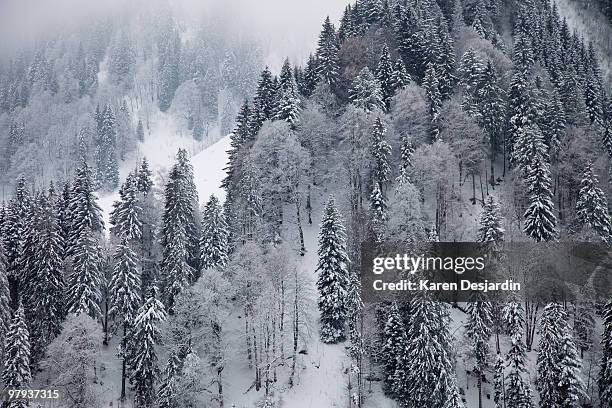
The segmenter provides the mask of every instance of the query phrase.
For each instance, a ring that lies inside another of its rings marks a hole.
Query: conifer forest
[[[509,298],[502,302],[479,296],[468,302],[441,302],[424,293],[404,302],[365,302],[360,278],[362,242],[386,242],[589,242],[612,246],[612,1],[606,0],[2,0],[0,4],[0,408],[612,408],[612,295],[603,301],[584,291],[578,301],[538,302]]]

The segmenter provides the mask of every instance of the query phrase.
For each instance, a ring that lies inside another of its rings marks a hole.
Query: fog
[[[293,61],[303,60],[314,47],[324,18],[329,14],[334,22],[338,21],[345,6],[350,0],[168,0],[175,14],[186,27],[196,27],[200,24],[211,24],[238,35],[259,39],[268,56],[268,63],[277,68],[284,56],[289,56]],[[156,7],[162,0],[0,0],[0,53],[20,46],[25,42],[43,39],[60,30],[71,29],[88,24],[94,19],[110,15],[117,18],[122,14],[136,13],[144,7]]]

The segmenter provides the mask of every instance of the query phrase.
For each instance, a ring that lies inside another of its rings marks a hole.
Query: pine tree
[[[284,120],[290,124],[293,129],[296,126],[298,121],[300,100],[298,94],[297,84],[296,83],[288,60],[287,58],[281,70],[280,83],[280,97],[278,111],[276,114],[276,119]]]
[[[388,47],[384,45],[381,52],[376,72],[376,76],[380,85],[382,100],[385,106],[385,111],[388,111],[390,107],[390,101],[395,92],[393,80],[394,69]]]
[[[396,301],[391,306],[387,320],[384,327],[383,336],[383,344],[381,352],[381,356],[383,360],[384,368],[384,387],[389,394],[392,394],[393,390],[394,375],[397,368],[397,359],[406,345],[406,335],[404,325]]]
[[[166,317],[163,304],[156,297],[156,288],[152,287],[146,301],[138,310],[130,337],[130,354],[129,358],[130,372],[130,379],[135,393],[134,406],[140,408],[149,408],[153,406],[155,398],[155,380],[158,376],[157,357],[155,346],[160,340],[160,331],[158,326],[160,322],[164,321]]]
[[[349,98],[352,104],[368,112],[378,109],[384,110],[384,103],[380,87],[378,81],[371,72],[368,67],[364,67],[353,81],[349,94]]]
[[[578,220],[581,224],[594,230],[601,238],[604,242],[608,242],[612,237],[612,225],[608,209],[607,200],[605,194],[599,187],[599,182],[597,176],[593,171],[593,164],[588,162],[582,178],[576,207]]]
[[[165,208],[163,216],[162,241],[163,251],[161,265],[161,277],[163,298],[168,310],[172,315],[172,310],[176,296],[196,277],[195,271],[199,270],[199,232],[196,227],[195,220],[195,209],[197,201],[197,197],[193,180],[193,171],[184,150],[180,149],[178,153],[176,162],[170,171],[165,189]],[[197,252],[190,247],[194,244],[198,246]]]
[[[451,336],[448,327],[449,315],[447,305],[432,301],[424,295],[413,297],[410,302],[411,319],[406,327],[407,344],[411,347],[403,347],[402,353],[398,357],[397,366],[394,378],[393,393],[402,404],[408,407],[458,406],[461,402],[457,398],[458,393],[456,380],[453,367]]]
[[[320,332],[321,340],[325,343],[336,343],[345,340],[345,327],[347,315],[347,295],[349,280],[348,269],[349,261],[346,251],[346,241],[345,230],[339,213],[336,207],[334,198],[330,197],[324,212],[319,235],[319,247],[318,251],[319,259],[317,267],[317,286],[320,296],[318,301],[321,328]]]
[[[400,186],[410,181],[410,170],[413,166],[412,161],[412,157],[415,151],[415,149],[411,138],[407,135],[403,134],[400,139],[401,144],[400,147],[400,156],[401,158],[399,175],[397,179],[398,185]]]
[[[96,183],[100,189],[111,191],[117,187],[119,178],[117,156],[116,152],[117,134],[117,123],[115,115],[110,104],[107,104],[100,117],[97,136],[95,142]]]
[[[503,408],[505,405],[505,381],[504,372],[505,366],[504,361],[500,354],[497,354],[495,361],[493,383],[495,408]]]
[[[386,224],[388,220],[387,207],[386,200],[381,190],[379,182],[375,182],[373,188],[370,199],[372,214],[372,229],[375,241],[380,242],[383,240]]]
[[[410,76],[406,70],[404,62],[400,58],[395,62],[391,80],[391,84],[392,94],[395,95],[399,91],[405,88],[412,80]]]
[[[602,351],[598,384],[599,384],[599,398],[603,408],[608,408],[612,407],[612,300],[603,307],[603,334],[601,339]]]
[[[439,130],[438,123],[440,111],[442,105],[442,101],[437,74],[434,65],[430,64],[429,63],[423,81],[423,86],[426,92],[431,123],[431,134],[434,141],[439,139]]]
[[[111,230],[118,238],[126,238],[129,242],[138,239],[142,236],[142,223],[140,219],[140,214],[142,210],[139,202],[138,193],[137,177],[134,173],[130,173],[119,191],[120,199],[113,204],[114,209],[110,213]]]
[[[140,294],[141,288],[140,276],[137,266],[136,256],[129,245],[129,237],[124,235],[115,250],[113,271],[109,287],[110,297],[110,302],[109,315],[123,331],[122,335],[121,348],[119,355],[122,359],[122,374],[121,401],[125,400],[126,394],[126,388],[125,386],[127,362],[128,334],[132,324],[135,320],[137,311],[140,306],[141,300]]]
[[[437,23],[437,31],[432,38],[437,38],[438,42],[437,47],[440,50],[434,56],[432,60],[436,65],[436,74],[438,79],[441,98],[444,100],[449,98],[451,94],[456,81],[455,74],[455,51],[452,37],[449,34],[446,22],[443,17],[439,17]]]
[[[555,157],[560,149],[566,126],[566,119],[563,104],[559,93],[556,88],[552,93],[550,100],[546,103],[545,108],[543,124],[541,126],[551,157]]]
[[[386,130],[379,116],[377,117],[372,130],[372,141],[371,152],[373,160],[372,171],[374,182],[378,184],[381,191],[383,187],[389,180],[391,173],[390,163],[391,155],[391,147],[384,137],[386,132]]]
[[[30,323],[29,327],[32,336],[31,349],[32,360],[37,361],[43,357],[45,347],[60,333],[62,324],[65,314],[65,298],[64,263],[62,258],[63,248],[63,239],[55,204],[55,194],[51,186],[49,196],[41,196],[41,221],[39,225],[38,236],[31,266],[31,279],[29,294],[27,301],[29,307]]]
[[[499,204],[495,202],[492,196],[489,196],[484,205],[480,220],[480,227],[478,231],[478,240],[481,242],[496,242],[503,241],[504,237],[504,230],[502,226],[502,221],[503,219],[500,213]]]
[[[468,321],[466,327],[466,335],[471,340],[475,359],[475,364],[474,371],[478,378],[478,395],[479,407],[482,407],[482,377],[488,364],[489,346],[489,341],[492,331],[492,305],[482,295],[477,300],[468,304]]]
[[[561,391],[559,385],[561,368],[560,363],[560,354],[561,338],[564,331],[569,329],[566,322],[568,315],[559,303],[550,303],[543,309],[539,330],[540,338],[538,347],[537,366],[537,370],[538,376],[536,384],[540,397],[540,403],[544,406],[558,406],[562,403],[561,398]]]
[[[89,227],[85,227],[75,243],[73,251],[73,259],[72,272],[68,279],[67,304],[67,312],[76,314],[85,313],[95,319],[102,317],[100,306],[102,297],[101,292],[101,288],[103,276],[100,270],[101,257],[101,250],[97,239]]]
[[[608,157],[612,158],[612,117],[604,120],[603,128],[602,133],[602,143],[605,149],[608,154]]]
[[[338,47],[335,29],[328,15],[323,24],[321,33],[320,33],[316,55],[317,79],[325,82],[331,86],[335,85],[338,80],[339,74],[338,51]]]
[[[299,89],[301,94],[306,97],[310,97],[314,91],[316,87],[318,80],[318,72],[317,61],[316,57],[310,54],[304,71],[302,83],[298,83]]]
[[[228,228],[222,206],[216,196],[212,195],[204,208],[202,236],[200,243],[202,255],[201,265],[203,269],[210,269],[225,266],[228,261]]]
[[[586,398],[585,387],[581,375],[581,363],[578,350],[569,330],[563,334],[561,341],[561,362],[560,360],[561,369],[559,381],[559,385],[561,390],[561,406],[568,407],[580,407],[580,401]]]
[[[525,219],[524,230],[526,234],[537,242],[554,240],[557,236],[557,229],[556,225],[557,221],[554,211],[554,205],[552,200],[551,179],[549,165],[547,161],[547,155],[541,132],[528,129],[521,135],[521,139],[528,139],[531,143],[522,144],[519,139],[516,143],[522,145],[515,154],[521,154],[521,157],[529,161],[524,164],[525,182],[527,186],[529,205],[524,215]]]
[[[506,362],[509,372],[507,377],[505,394],[506,398],[506,406],[509,408],[532,408],[533,406],[529,384],[525,378],[526,374],[525,362],[526,358],[526,347],[523,340],[524,330],[524,312],[520,303],[512,301],[504,305],[503,316],[510,334],[511,345],[506,357]]]
[[[585,80],[584,95],[586,107],[591,123],[601,123],[603,112],[601,97],[602,93],[601,89],[601,85],[593,68],[589,67],[587,71],[586,79]]]
[[[30,337],[27,326],[23,307],[20,303],[9,326],[5,342],[5,359],[4,370],[2,374],[2,380],[7,389],[22,389],[27,388],[32,378],[30,368]],[[29,406],[28,401],[23,399],[11,401],[7,405],[8,408],[20,408]]]
[[[97,203],[97,198],[94,192],[92,177],[92,173],[86,162],[82,162],[76,173],[71,189],[70,196],[69,209],[71,224],[68,248],[68,254],[72,254],[77,241],[84,235],[85,231],[88,233],[99,234],[104,229],[104,225],[101,214],[101,209]]]
[[[146,157],[144,156],[138,169],[136,183],[138,192],[146,196],[151,192],[153,185],[152,173],[149,167]]]
[[[6,263],[4,255],[4,251],[2,242],[0,242],[0,367],[4,367],[4,348],[10,320],[12,311],[10,305],[10,292],[8,279],[6,275]]]

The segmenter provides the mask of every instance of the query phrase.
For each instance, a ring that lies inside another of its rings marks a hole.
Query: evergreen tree
[[[360,108],[367,112],[377,109],[383,110],[385,106],[382,95],[379,82],[378,81],[371,72],[368,67],[364,67],[355,79],[349,92],[349,98],[352,104],[359,108]]]
[[[347,293],[349,281],[348,269],[349,261],[346,251],[346,241],[345,230],[339,213],[336,207],[334,198],[330,197],[324,212],[319,235],[319,247],[318,251],[319,259],[316,272],[318,272],[317,287],[320,295],[318,303],[321,327],[320,332],[321,340],[325,343],[336,343],[345,339],[345,326],[347,315]]]
[[[179,30],[171,16],[167,16],[165,21],[162,22],[163,25],[159,39],[158,46],[159,51],[158,68],[158,104],[161,111],[165,112],[171,107],[175,92],[180,84],[179,74],[179,70],[181,50],[181,43]]]
[[[97,203],[97,198],[93,191],[92,173],[86,162],[82,162],[76,173],[71,189],[70,196],[69,209],[71,224],[68,249],[68,254],[72,254],[77,241],[84,235],[85,231],[88,233],[99,234],[104,229],[104,225],[101,214],[101,209]]]
[[[372,130],[372,145],[371,149],[373,161],[372,171],[374,182],[379,184],[381,191],[385,183],[387,183],[391,174],[390,162],[391,156],[391,147],[384,137],[386,132],[386,130],[379,116],[377,117]]]
[[[95,140],[95,154],[96,176],[96,183],[100,189],[111,191],[117,187],[119,178],[117,156],[116,152],[117,138],[117,123],[115,115],[110,104],[107,104],[100,117],[97,136]]]
[[[566,119],[563,104],[559,92],[555,89],[552,93],[550,100],[545,106],[543,122],[540,126],[544,135],[551,157],[555,157],[558,152],[559,152],[566,126]]]
[[[497,354],[495,361],[494,370],[493,384],[494,390],[494,396],[495,408],[503,408],[505,405],[505,383],[504,372],[505,366],[504,361],[500,354]]]
[[[612,158],[612,119],[610,118],[604,120],[602,134],[602,143],[605,149],[608,154],[608,157]]]
[[[561,367],[561,339],[564,331],[569,329],[566,322],[567,314],[560,304],[556,303],[550,303],[543,309],[539,330],[540,338],[538,347],[537,366],[537,370],[538,376],[536,384],[540,397],[540,403],[544,406],[559,406],[562,402],[560,385]]]
[[[506,357],[506,362],[509,372],[507,378],[505,394],[506,398],[506,406],[509,408],[532,408],[533,406],[529,384],[526,378],[526,370],[525,366],[526,354],[526,347],[523,340],[524,330],[524,312],[520,303],[512,301],[505,305],[503,311],[503,317],[506,322],[511,341],[510,348]]]
[[[474,371],[478,378],[478,406],[482,408],[482,377],[488,364],[489,346],[489,341],[492,331],[492,304],[485,299],[484,296],[480,296],[477,300],[468,304],[468,321],[466,327],[466,335],[471,340],[475,359]]]
[[[130,367],[130,379],[135,393],[134,406],[140,408],[149,408],[153,406],[155,398],[155,380],[158,376],[157,357],[155,346],[160,340],[160,331],[158,326],[160,322],[164,321],[166,317],[163,304],[156,299],[156,288],[152,287],[144,304],[138,309],[131,334],[129,363]]]
[[[403,322],[396,301],[391,306],[387,320],[384,327],[383,336],[383,344],[381,352],[381,356],[384,366],[384,386],[388,393],[392,393],[392,389],[394,380],[394,375],[397,368],[397,359],[406,345],[406,335]]]
[[[6,273],[6,264],[4,254],[3,244],[0,241],[0,367],[4,367],[4,348],[12,311],[10,305],[10,292],[8,280]]]
[[[110,297],[110,304],[109,313],[110,317],[115,319],[117,326],[122,328],[122,334],[121,349],[119,355],[122,359],[122,381],[120,400],[125,400],[126,394],[125,379],[126,381],[127,358],[128,353],[127,349],[130,345],[128,341],[128,332],[132,324],[135,320],[137,311],[140,306],[141,300],[140,294],[141,288],[140,276],[137,266],[136,256],[129,245],[129,236],[123,235],[121,242],[117,245],[114,256],[114,267],[109,287]]]
[[[495,202],[492,196],[489,196],[484,205],[480,220],[480,227],[478,231],[478,240],[481,242],[496,242],[503,241],[504,237],[504,230],[502,226],[502,221],[503,219],[500,213],[499,204]]]
[[[142,236],[142,223],[139,218],[142,211],[139,203],[138,192],[138,182],[137,177],[134,173],[130,173],[119,191],[120,199],[113,204],[114,209],[110,212],[110,221],[113,226],[110,231],[120,238],[126,238],[129,242],[138,239]]]
[[[2,374],[2,380],[7,389],[23,389],[28,387],[32,378],[30,368],[30,337],[27,326],[23,307],[20,303],[9,326],[5,342],[5,359],[4,370]],[[17,399],[7,403],[7,408],[20,408],[29,406],[29,402],[24,399]]]
[[[322,30],[319,37],[316,55],[317,79],[325,82],[331,86],[335,85],[339,76],[338,47],[335,29],[328,15],[323,24]]]
[[[370,199],[372,214],[372,229],[374,236],[376,242],[381,242],[383,239],[385,228],[388,218],[386,200],[381,190],[379,182],[375,182],[373,188]]]
[[[599,187],[599,181],[593,171],[593,166],[591,162],[588,162],[582,178],[576,207],[578,220],[581,224],[594,230],[601,238],[604,242],[608,242],[612,237],[612,225],[608,209],[607,200],[605,194]]]
[[[388,47],[384,45],[381,52],[376,72],[376,76],[380,85],[382,100],[385,106],[385,110],[388,111],[390,107],[390,101],[395,92],[393,79],[394,69]]]
[[[423,82],[423,86],[426,92],[428,102],[428,106],[431,122],[431,130],[432,138],[434,141],[438,139],[439,135],[439,130],[438,123],[440,111],[442,105],[442,101],[437,74],[434,65],[429,64],[427,68]]]
[[[68,279],[67,302],[67,312],[77,314],[84,313],[95,319],[102,317],[100,303],[102,298],[101,289],[103,276],[100,270],[100,266],[102,257],[98,240],[88,226],[85,228],[75,243],[73,250],[73,257],[72,272]]]
[[[410,137],[406,134],[402,134],[400,141],[401,142],[400,149],[400,156],[401,158],[399,175],[397,179],[399,186],[411,181],[409,176],[410,170],[413,166],[412,161],[412,157],[415,151],[413,143]]]
[[[587,67],[585,80],[584,95],[586,107],[591,123],[601,123],[603,112],[601,97],[602,93],[600,83],[597,76],[592,67]]]
[[[411,81],[411,77],[406,70],[404,62],[400,58],[395,62],[391,80],[391,84],[392,94],[395,95],[399,91],[405,88]]]
[[[277,115],[275,119],[284,120],[290,124],[293,129],[297,125],[299,112],[300,99],[299,99],[297,86],[288,59],[286,59],[281,71],[280,82],[280,97]]]
[[[202,236],[200,243],[202,255],[201,265],[203,269],[210,269],[225,266],[228,261],[228,228],[222,206],[216,196],[212,195],[204,208]]]
[[[162,241],[163,251],[161,265],[163,298],[168,311],[172,313],[175,297],[194,279],[200,257],[198,248],[197,264],[192,261],[194,253],[190,246],[195,243],[199,246],[199,232],[196,227],[195,220],[195,210],[197,199],[193,177],[192,167],[187,158],[185,150],[179,149],[176,162],[170,171],[165,189],[165,208],[163,216]]]
[[[144,156],[138,169],[136,183],[138,192],[146,196],[151,192],[153,185],[153,178],[151,170],[149,169],[149,165],[146,158]]]
[[[301,94],[306,97],[310,97],[314,91],[316,87],[318,80],[318,70],[317,61],[316,57],[310,54],[305,68],[304,70],[303,79],[298,85]]]
[[[249,130],[253,136],[257,134],[263,123],[267,120],[272,120],[277,112],[277,102],[276,98],[277,94],[277,90],[275,85],[273,76],[268,67],[266,66],[262,72],[259,80],[249,120]]]
[[[612,300],[603,307],[603,334],[601,339],[602,351],[598,384],[599,384],[599,398],[603,408],[608,408],[612,407]]]

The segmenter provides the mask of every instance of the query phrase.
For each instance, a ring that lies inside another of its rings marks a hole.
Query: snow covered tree
[[[139,218],[142,210],[139,203],[138,192],[137,177],[134,173],[130,173],[126,179],[119,192],[120,200],[113,203],[114,208],[110,213],[111,231],[120,238],[126,238],[129,242],[140,238],[142,234],[142,223]]]
[[[376,118],[372,131],[372,143],[371,147],[372,161],[372,174],[374,182],[378,184],[381,191],[382,191],[383,187],[389,180],[391,173],[390,163],[391,155],[391,147],[384,137],[386,132],[385,126],[383,124],[379,116]]]
[[[385,106],[379,83],[368,67],[364,67],[359,74],[354,80],[351,88],[349,92],[349,98],[352,104],[368,112],[378,109],[383,110]]]
[[[141,288],[140,275],[137,266],[136,255],[129,246],[129,240],[127,236],[123,236],[120,243],[117,245],[114,256],[114,265],[111,279],[109,287],[110,297],[110,306],[109,313],[110,317],[115,319],[117,326],[121,328],[122,332],[121,350],[119,355],[122,359],[122,371],[121,394],[120,398],[123,402],[126,397],[126,389],[125,385],[127,364],[128,332],[135,317],[141,302],[141,298],[140,294]]]
[[[390,102],[392,97],[395,93],[394,84],[393,79],[394,69],[390,54],[387,45],[384,45],[381,51],[381,53],[376,71],[376,78],[378,79],[381,92],[382,100],[385,106],[385,111],[388,111],[390,107]],[[396,78],[402,81],[405,79]]]
[[[612,225],[608,209],[606,196],[599,186],[599,182],[596,175],[593,171],[593,164],[588,162],[582,178],[576,206],[578,220],[582,224],[594,230],[601,238],[604,242],[608,242],[612,237]]]
[[[6,274],[6,264],[5,262],[3,245],[0,241],[0,366],[4,366],[4,349],[6,337],[9,327],[9,322],[11,318],[10,295],[9,283]]]
[[[492,196],[489,196],[485,202],[483,210],[480,219],[480,226],[478,230],[478,240],[481,242],[496,242],[503,241],[504,235],[504,231],[502,224],[503,219],[500,213],[499,205]]]
[[[288,60],[287,58],[281,70],[280,79],[280,96],[278,110],[276,114],[276,119],[288,121],[293,129],[297,125],[300,105],[300,100],[296,82]]]
[[[344,340],[346,336],[345,329],[347,314],[347,295],[349,280],[348,269],[349,261],[346,251],[346,240],[345,231],[340,214],[337,209],[334,198],[330,197],[324,211],[319,237],[319,244],[318,253],[319,259],[317,267],[317,286],[319,293],[318,305],[320,313],[320,332],[321,340],[325,343],[336,343]]]
[[[97,186],[103,190],[112,191],[117,187],[119,179],[117,156],[116,150],[117,144],[117,121],[111,105],[107,104],[98,119],[98,124],[97,135],[95,139],[95,156],[96,182]]]
[[[415,151],[414,145],[411,138],[406,134],[402,134],[400,138],[400,156],[401,160],[400,165],[399,176],[397,177],[397,181],[400,187],[403,183],[410,182],[410,176],[409,174],[412,167],[412,157]]]
[[[177,155],[177,159],[170,172],[165,189],[165,208],[163,216],[162,243],[163,250],[161,265],[161,278],[163,298],[167,308],[171,313],[175,297],[195,278],[200,258],[198,247],[197,254],[197,263],[193,263],[193,257],[196,255],[190,246],[194,244],[199,247],[199,232],[196,227],[195,212],[197,197],[193,180],[193,170],[186,156],[186,151],[180,149]]]
[[[420,407],[434,407],[461,406],[455,376],[451,335],[448,328],[449,314],[447,305],[439,302],[435,302],[424,296],[414,296],[410,302],[410,308],[411,314],[406,329],[407,344],[411,347],[403,347],[397,361],[397,366],[394,376],[393,393],[400,402],[405,406],[413,408]]]
[[[504,372],[505,366],[504,361],[501,354],[497,354],[495,361],[494,368],[493,386],[494,390],[494,396],[495,408],[503,408],[505,405],[505,379]]]
[[[599,397],[602,404],[602,408],[608,408],[612,407],[612,301],[610,301],[603,307],[603,334],[601,339],[602,351],[598,384],[599,384]]]
[[[201,266],[204,269],[210,269],[224,266],[228,261],[228,228],[222,206],[216,196],[212,194],[204,209],[202,224],[202,235],[200,243],[202,255]]]
[[[545,158],[540,154],[536,154],[531,160],[528,169],[526,181],[529,200],[529,205],[525,213],[525,223],[523,230],[527,235],[537,242],[554,240],[557,236],[557,218],[554,212],[554,205],[552,199],[552,195],[549,166]]]
[[[394,96],[398,92],[403,89],[411,82],[411,78],[407,71],[404,63],[400,58],[395,62],[393,72],[391,78],[391,88]]]
[[[30,337],[23,307],[20,303],[10,323],[5,340],[5,356],[4,369],[2,373],[2,379],[5,386],[10,389],[23,389],[28,387],[32,378],[30,368]],[[7,403],[7,408],[20,408],[29,406],[29,402],[23,399],[19,399]]]
[[[97,198],[94,192],[91,170],[85,161],[78,168],[70,191],[69,216],[71,223],[68,250],[68,254],[72,254],[77,241],[87,232],[87,234],[100,234],[104,228],[104,224],[101,214],[101,209],[97,202]]]
[[[310,97],[313,93],[316,87],[318,80],[318,72],[317,61],[316,57],[310,54],[304,71],[302,81],[298,85],[301,94],[306,97]]]
[[[60,391],[62,402],[66,408],[83,408],[96,406],[100,403],[97,390],[97,370],[96,363],[99,359],[100,345],[100,340],[102,333],[99,323],[85,314],[70,314],[62,326],[61,333],[49,344],[45,358],[41,363],[40,380],[51,387]]]
[[[138,192],[146,196],[151,192],[153,185],[153,176],[148,163],[146,157],[143,158],[137,172],[136,183]]]
[[[372,216],[372,231],[376,242],[381,242],[384,236],[386,224],[388,220],[386,200],[381,190],[379,183],[375,182],[370,197]]]
[[[475,359],[474,373],[478,376],[478,406],[482,408],[482,377],[488,364],[489,346],[489,341],[492,331],[492,304],[483,297],[485,296],[479,296],[477,300],[468,304],[468,320],[466,326],[466,335],[471,340]]]
[[[328,15],[323,24],[322,30],[319,37],[316,55],[317,78],[331,86],[335,85],[339,76],[338,51],[338,47],[335,29]]]
[[[73,253],[72,272],[68,278],[67,297],[67,312],[76,314],[85,313],[95,319],[102,317],[100,306],[102,297],[101,292],[101,288],[103,276],[100,270],[101,258],[101,251],[98,240],[88,226],[85,228],[75,243]]]
[[[609,119],[604,120],[602,134],[602,143],[605,149],[608,154],[608,157],[612,158],[612,118],[607,118]]]
[[[155,398],[155,379],[158,377],[157,356],[155,345],[159,343],[160,339],[159,323],[165,320],[166,316],[164,306],[156,297],[156,288],[152,287],[145,302],[138,310],[130,337],[130,353],[129,357],[130,373],[130,379],[135,393],[134,406],[138,408],[149,408],[153,406]]]
[[[521,304],[515,301],[511,301],[506,304],[503,309],[503,317],[510,335],[511,344],[506,357],[506,364],[509,370],[507,377],[505,394],[506,398],[506,406],[509,408],[532,408],[533,405],[529,383],[526,378],[526,347],[523,340],[524,330],[524,312]]]
[[[393,385],[395,372],[397,368],[397,358],[402,354],[403,350],[406,346],[406,335],[403,321],[397,303],[393,301],[383,331],[383,343],[381,352],[381,356],[383,360],[384,368],[384,376],[383,378],[385,390],[392,395],[393,391]]]
[[[180,32],[178,27],[171,15],[165,15],[161,22],[162,25],[158,43],[159,56],[157,69],[158,77],[158,94],[157,96],[159,109],[164,112],[168,110],[172,104],[175,93],[180,84],[179,71],[181,48]]]
[[[428,107],[431,123],[431,134],[434,141],[438,139],[439,135],[439,131],[438,122],[440,111],[442,104],[442,98],[440,93],[438,77],[437,76],[436,69],[433,64],[428,64],[428,65],[423,82],[423,88],[425,89],[428,101]]]
[[[568,329],[561,337],[560,363],[561,369],[559,380],[559,386],[561,390],[561,406],[566,407],[579,407],[582,400],[586,397],[585,386],[582,379],[581,366],[581,362],[578,349]]]

